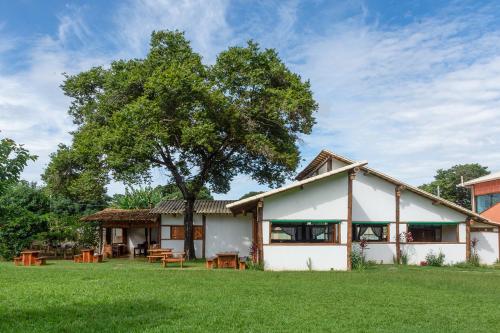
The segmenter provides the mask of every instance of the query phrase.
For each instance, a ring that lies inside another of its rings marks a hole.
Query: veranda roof
[[[132,223],[136,224],[141,223],[148,224],[157,222],[159,219],[159,214],[151,213],[151,209],[123,209],[107,208],[103,210],[85,217],[81,218],[82,221],[90,221],[109,222]]]
[[[232,214],[231,210],[225,206],[232,203],[236,200],[196,200],[194,204],[194,209],[195,213],[202,214]],[[184,200],[165,200],[156,205],[156,207],[149,212],[159,214],[184,214]]]

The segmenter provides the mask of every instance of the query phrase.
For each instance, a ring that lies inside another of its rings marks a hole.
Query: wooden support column
[[[353,180],[355,179],[356,171],[354,170],[348,173],[348,200],[347,223],[347,271],[352,269],[351,261],[352,245],[352,214],[353,192]]]
[[[471,194],[471,202],[472,210],[473,212],[477,212],[476,209],[475,191],[474,189],[475,185],[472,185],[471,190],[470,188]]]
[[[497,227],[498,235],[498,259],[500,263],[500,226]]]
[[[396,263],[399,264],[400,262],[401,253],[400,242],[400,206],[401,188],[400,186],[396,186],[395,191],[395,200],[396,204],[395,211],[395,222],[396,228],[395,232],[396,240]]]
[[[205,258],[206,256],[206,216],[204,213],[202,216],[202,258]]]
[[[469,217],[466,221],[466,260],[468,261],[470,260],[471,252],[470,232],[471,230],[471,220]]]
[[[258,262],[261,263],[263,262],[263,210],[263,201],[262,199],[258,202],[257,207],[257,227],[258,243],[257,248],[258,246]]]
[[[99,228],[99,246],[98,253],[101,254],[103,253],[103,230],[102,223],[100,223]]]

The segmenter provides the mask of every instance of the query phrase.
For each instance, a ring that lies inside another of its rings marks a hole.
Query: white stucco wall
[[[471,232],[471,240],[476,239],[478,240],[477,247],[479,257],[482,264],[492,265],[499,259],[498,232],[488,232],[482,231],[480,232]]]
[[[235,217],[232,215],[207,215],[206,222],[206,257],[214,256],[218,252],[236,251],[241,256],[248,256],[252,241],[252,217],[249,213],[247,216],[240,215]]]
[[[172,248],[174,252],[180,252],[184,251],[184,240],[169,240],[163,238],[170,238],[170,231],[168,227],[165,227],[165,225],[184,225],[184,219],[183,215],[178,215],[162,214],[161,219],[161,248]],[[202,250],[203,242],[200,240],[194,240],[195,253],[197,258],[202,258]],[[202,225],[202,216],[199,214],[195,214],[193,223],[198,226]],[[157,238],[151,238],[154,240]]]
[[[465,221],[467,216],[443,205],[433,205],[432,200],[426,198],[416,194],[408,190],[402,192],[400,202],[400,207],[401,211],[400,213],[401,221],[407,222],[416,221],[424,222],[425,221],[431,222],[444,221]]]
[[[264,205],[263,214],[264,220],[279,219],[347,219],[347,172],[342,174],[329,177],[309,184],[305,184],[303,189],[297,188],[268,197],[264,199]]]
[[[389,264],[394,264],[394,259],[396,255],[396,245],[388,243],[369,243],[367,247],[364,252],[366,260],[375,261],[376,263]],[[359,250],[359,243],[353,243],[353,249],[358,248]]]
[[[131,254],[133,254],[133,249],[138,245],[136,244],[144,243],[146,240],[145,233],[145,229],[143,228],[129,228],[127,229],[128,235],[128,247]]]
[[[313,245],[309,246],[275,245],[264,245],[264,264],[266,270],[282,271],[287,270],[308,270],[307,262],[310,257],[313,270],[347,270],[347,247],[342,245],[336,246],[329,245],[325,246]]]
[[[421,261],[425,261],[426,255],[432,250],[434,254],[438,255],[441,250],[445,255],[445,264],[452,264],[466,261],[466,244],[444,244],[440,243],[430,244],[429,243],[423,244],[417,244],[413,243],[409,244],[405,244],[401,243],[402,252],[408,249],[409,257],[409,264],[415,265],[419,265]]]
[[[395,215],[396,203],[395,196],[395,185],[374,175],[366,175],[362,172],[359,172],[353,182],[353,221],[395,221]]]

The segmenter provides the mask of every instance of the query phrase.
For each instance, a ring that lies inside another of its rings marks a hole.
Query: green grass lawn
[[[100,264],[76,264],[66,261],[51,261],[44,267],[15,267],[12,263],[0,262],[0,332],[103,332],[242,331],[246,332],[277,331],[402,332],[500,332],[500,270],[488,269],[467,270],[450,268],[377,266],[364,271],[346,272],[273,272],[218,270],[206,271],[201,263],[191,263],[183,270],[172,268],[163,269],[159,264],[150,264],[137,260],[113,260]]]

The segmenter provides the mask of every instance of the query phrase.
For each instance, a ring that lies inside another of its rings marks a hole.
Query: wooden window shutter
[[[194,226],[193,233],[193,239],[196,240],[202,240],[203,238],[203,226]]]
[[[170,235],[172,240],[184,240],[184,226],[171,226],[171,235]]]

